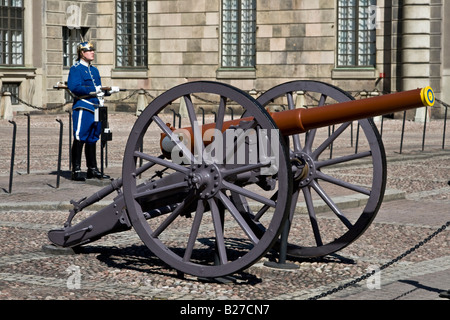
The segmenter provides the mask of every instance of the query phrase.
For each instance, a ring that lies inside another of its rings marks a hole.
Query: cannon
[[[122,176],[94,194],[78,201],[72,200],[73,207],[62,229],[48,231],[48,237],[54,247],[77,248],[109,234],[133,229],[154,255],[179,272],[207,278],[215,278],[229,275],[247,268],[257,262],[272,249],[279,250],[289,235],[288,255],[295,257],[320,257],[339,251],[352,243],[366,230],[377,214],[383,199],[386,183],[386,158],[381,137],[371,117],[434,104],[434,93],[430,87],[360,100],[356,100],[348,93],[332,85],[315,81],[295,81],[282,84],[269,90],[256,99],[235,87],[217,82],[199,81],[186,83],[170,89],[153,100],[137,119],[128,138],[123,157]],[[364,160],[371,172],[365,182],[349,181],[333,174],[333,167],[348,166]],[[348,217],[334,200],[340,194],[354,194],[363,199],[361,214]],[[320,201],[338,218],[338,225],[331,235],[321,230],[321,215],[314,204]],[[305,204],[309,221],[308,232],[302,235],[288,230],[301,204]],[[78,213],[113,193],[117,193],[111,204],[81,221],[74,223]],[[340,154],[338,142],[353,132],[353,121],[357,121],[358,148]],[[196,112],[206,104],[215,105],[216,122],[203,125]],[[184,107],[188,114],[177,129],[170,123],[171,111],[176,106]],[[227,108],[240,109],[242,113],[241,119],[227,120]],[[320,128],[328,128],[328,135],[319,134]],[[273,112],[275,107],[285,106],[285,111]]]

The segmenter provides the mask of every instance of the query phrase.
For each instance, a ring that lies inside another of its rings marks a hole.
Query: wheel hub
[[[210,164],[203,163],[201,164],[195,164],[191,166],[191,170],[188,177],[189,186],[197,191],[200,198],[203,199],[209,199],[215,196],[220,189],[221,180],[221,176],[219,168],[214,164]]]
[[[299,187],[304,187],[310,184],[314,177],[315,170],[314,160],[307,154],[302,153],[295,156],[291,161],[292,166],[294,175],[294,180],[299,182]]]

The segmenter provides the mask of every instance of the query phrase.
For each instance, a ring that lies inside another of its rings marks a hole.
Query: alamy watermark
[[[381,289],[381,271],[379,267],[375,265],[372,265],[367,268],[367,272],[370,273],[374,272],[373,273],[366,281],[366,287],[370,290],[377,290]]]
[[[66,14],[66,26],[70,29],[80,29],[81,27],[81,10],[80,6],[76,5],[71,5],[67,7]]]
[[[382,14],[381,13],[381,8],[376,5],[369,5],[369,14],[368,29],[371,30],[381,29],[382,25],[381,18]]]
[[[68,273],[69,277],[67,278],[66,285],[69,290],[76,290],[81,289],[81,271],[80,267],[75,265],[71,265],[66,269],[66,273]]]
[[[273,175],[277,173],[279,166],[280,144],[280,133],[278,129],[228,129],[223,132],[217,129],[209,129],[204,131],[202,138],[200,134],[200,126],[194,125],[194,130],[193,138],[191,131],[186,129],[178,129],[173,131],[172,137],[166,136],[162,141],[161,145],[164,152],[170,154],[172,161],[177,164],[212,164],[243,165],[262,164],[260,174],[263,175]]]

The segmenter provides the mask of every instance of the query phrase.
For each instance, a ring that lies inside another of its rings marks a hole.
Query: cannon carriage
[[[70,202],[74,205],[63,228],[49,231],[48,236],[53,245],[60,247],[78,247],[96,240],[107,234],[134,229],[146,246],[163,261],[180,272],[202,277],[213,278],[229,275],[249,267],[265,256],[270,249],[283,247],[289,237],[288,254],[295,257],[320,257],[336,252],[351,244],[370,226],[382,202],[386,183],[386,159],[381,138],[371,117],[434,104],[434,94],[431,88],[420,89],[358,101],[344,91],[328,84],[314,81],[296,81],[283,84],[269,90],[256,99],[236,88],[222,83],[200,81],[182,84],[167,91],[151,102],[137,120],[129,136],[123,156],[122,177],[90,197]],[[333,175],[333,168],[359,161],[367,162],[371,172],[364,183],[349,181]],[[335,202],[336,197],[356,193],[362,200],[361,213],[356,217],[348,218]],[[341,138],[346,137],[357,119],[359,145],[358,150],[328,153]],[[336,216],[339,225],[332,235],[321,230],[321,216],[314,205],[318,201],[322,202]],[[73,225],[74,217],[81,211],[114,192],[118,193],[112,203],[86,219]],[[305,203],[309,222],[307,235],[289,232],[292,221],[296,218],[296,208]],[[217,107],[215,123],[203,124],[196,112],[205,101],[213,101]],[[178,129],[170,124],[171,110],[174,105],[184,106],[187,115]],[[243,112],[241,119],[227,120],[226,109],[239,106]],[[310,97],[307,108],[297,108],[298,91]],[[282,101],[287,110],[279,112],[269,112]],[[327,136],[319,135],[317,130],[332,128]]]

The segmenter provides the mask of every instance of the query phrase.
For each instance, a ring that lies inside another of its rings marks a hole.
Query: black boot
[[[82,175],[81,168],[81,160],[83,147],[84,143],[79,141],[75,139],[73,143],[72,150],[72,177],[71,177],[73,181],[85,181],[85,177]]]
[[[450,299],[450,290],[445,291],[441,292],[440,291],[439,297],[444,298]]]
[[[86,161],[88,168],[87,175],[87,179],[110,179],[110,176],[102,174],[98,169],[97,165],[96,154],[96,144],[86,144],[85,149]]]

